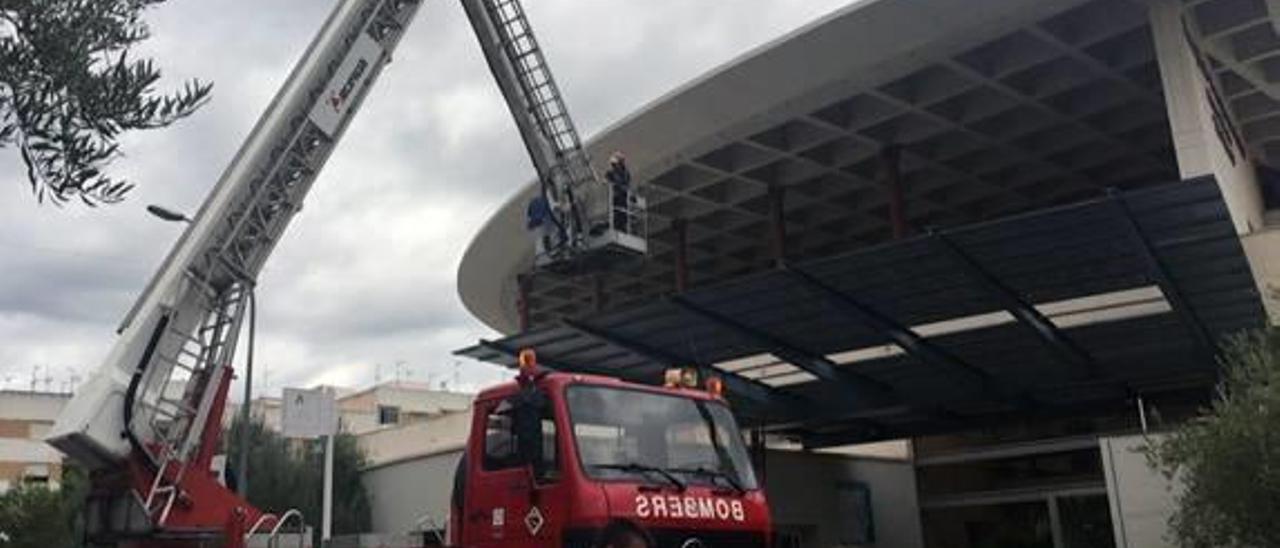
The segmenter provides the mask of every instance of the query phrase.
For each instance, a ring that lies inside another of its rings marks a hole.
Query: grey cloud
[[[453,378],[452,350],[493,334],[466,314],[455,293],[454,276],[463,249],[482,223],[533,171],[457,2],[428,2],[262,274],[257,386],[275,390],[282,386],[323,382],[363,385],[401,359],[417,380]],[[182,229],[160,222],[141,211],[150,202],[194,212],[333,4],[306,0],[171,2],[149,14],[154,36],[139,53],[154,56],[167,73],[162,88],[195,76],[215,82],[214,99],[202,112],[170,129],[129,136],[113,172],[139,183],[134,195],[123,205],[99,209],[35,207],[12,151],[0,151],[0,377],[23,377],[36,362],[89,372],[109,350],[114,328]],[[688,80],[843,3],[836,0],[758,0],[747,2],[526,0],[527,8],[581,130],[589,135]],[[496,369],[467,362],[460,369],[461,383],[478,387],[506,374]]]

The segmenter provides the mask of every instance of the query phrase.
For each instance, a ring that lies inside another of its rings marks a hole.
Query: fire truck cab
[[[764,492],[756,478],[739,429],[714,379],[711,390],[669,384],[663,387],[634,384],[607,377],[540,370],[523,352],[519,379],[485,390],[476,399],[470,438],[455,477],[449,527],[450,545],[469,547],[542,547],[689,548],[714,546],[767,547],[772,523]]]

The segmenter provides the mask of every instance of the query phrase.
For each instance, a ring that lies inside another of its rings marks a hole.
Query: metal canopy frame
[[[1216,341],[1227,334],[1265,324],[1261,300],[1217,184],[1210,177],[1122,193],[1107,193],[1089,201],[946,230],[701,287],[671,297],[561,322],[457,351],[461,355],[513,367],[516,348],[537,347],[545,364],[568,371],[608,374],[637,382],[658,383],[666,367],[694,365],[724,377],[730,400],[743,422],[796,436],[815,446],[960,430],[1012,419],[1082,414],[1122,408],[1133,396],[1168,397],[1206,393],[1216,379]],[[1099,305],[1113,295],[1140,295],[1134,304]]]
[[[1077,369],[1086,377],[1096,377],[1099,373],[1098,366],[1093,358],[1076,344],[1045,316],[980,265],[958,245],[943,234],[935,234],[934,240],[945,253],[951,257],[956,265],[963,273],[982,286],[1001,303],[1003,307],[1019,321],[1028,327],[1068,365]]]

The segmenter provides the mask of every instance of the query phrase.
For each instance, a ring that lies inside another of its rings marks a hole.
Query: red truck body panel
[[[556,459],[551,480],[535,481],[531,466],[491,469],[483,459],[489,413],[520,392],[521,385],[513,381],[482,391],[476,399],[471,433],[455,487],[454,508],[450,526],[453,543],[470,548],[571,546],[578,547],[600,546],[618,528],[628,528],[644,537],[650,547],[693,548],[715,546],[767,547],[771,533],[771,517],[763,489],[754,487],[743,492],[725,487],[688,482],[683,490],[663,481],[650,481],[640,476],[607,480],[590,477],[582,465],[566,394],[567,388],[580,385],[611,387],[697,400],[715,405],[726,405],[722,398],[702,390],[638,385],[607,377],[553,372],[537,376],[536,385],[547,397],[555,424],[554,439]]]

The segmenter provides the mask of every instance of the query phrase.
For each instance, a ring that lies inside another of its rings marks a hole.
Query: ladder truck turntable
[[[191,221],[124,319],[105,362],[71,399],[48,436],[48,442],[90,470],[92,489],[85,510],[86,540],[91,544],[153,547],[213,545],[237,548],[272,538],[287,524],[304,520],[295,509],[279,515],[264,512],[222,485],[209,470],[218,442],[241,325],[262,267],[420,7],[423,0],[340,0]],[[766,546],[770,535],[770,512],[716,378],[707,380],[708,390],[696,389],[695,375],[670,370],[665,387],[643,386],[604,377],[541,370],[531,349],[521,353],[517,380],[481,392],[475,403],[472,432],[454,482],[449,544],[457,546],[592,546],[637,547]],[[553,235],[535,243],[534,268],[560,272],[599,269],[647,254],[643,198],[600,180],[582,143],[518,0],[460,0],[534,165]]]

